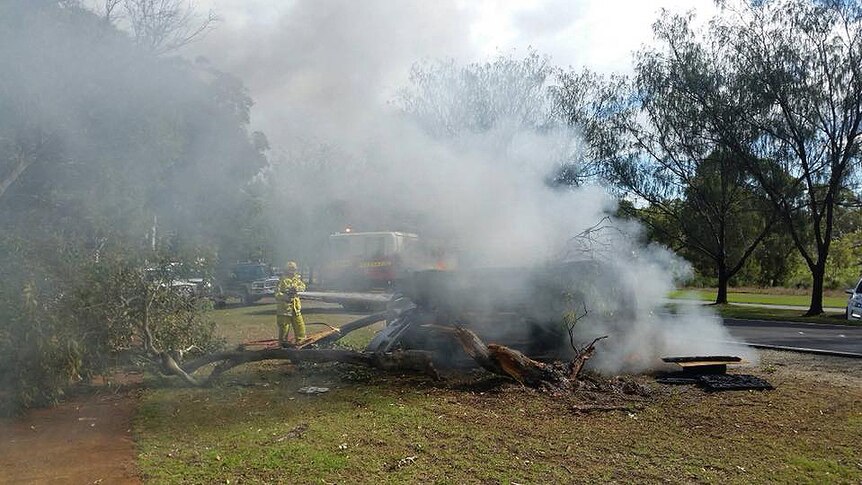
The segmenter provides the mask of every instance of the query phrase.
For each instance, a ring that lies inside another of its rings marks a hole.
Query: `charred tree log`
[[[516,350],[501,345],[493,344],[486,345],[474,332],[462,327],[448,327],[435,325],[429,326],[451,334],[458,340],[464,351],[482,367],[492,373],[509,377],[522,384],[532,387],[540,387],[547,384],[556,387],[563,387],[568,388],[570,384],[566,375],[554,366],[533,360]]]
[[[607,338],[607,336],[603,336],[594,339],[589,345],[579,350],[570,365],[569,379],[578,379],[579,376],[586,362],[591,358],[595,351],[595,344],[601,340]]]
[[[462,327],[449,327],[434,325],[432,327],[451,334],[457,339],[466,353],[485,369],[493,373],[509,377],[526,386],[537,388],[547,387],[558,390],[571,389],[577,381],[585,363],[593,354],[595,350],[595,344],[604,337],[597,338],[585,348],[578,352],[574,360],[566,364],[547,364],[531,359],[519,351],[497,344],[486,344],[473,332]]]
[[[464,351],[482,367],[490,372],[506,376],[506,372],[497,360],[493,357],[491,350],[475,333],[461,327],[454,327],[432,326],[445,332],[452,333],[461,345]]]
[[[430,354],[424,351],[405,351],[390,353],[367,353],[336,349],[300,349],[280,348],[278,349],[250,350],[246,351],[239,350],[216,353],[199,358],[180,366],[167,354],[163,354],[163,366],[166,373],[176,375],[183,379],[186,383],[197,386],[211,383],[226,371],[243,364],[268,360],[283,360],[295,363],[307,362],[320,363],[337,362],[374,368],[389,371],[409,371],[422,373],[439,380],[439,375],[433,365]],[[197,379],[193,375],[200,367],[219,362],[206,380]]]
[[[491,354],[491,358],[501,367],[504,373],[522,384],[532,387],[541,387],[545,385],[561,388],[566,388],[570,387],[567,376],[556,367],[533,360],[520,352],[501,345],[489,344],[487,347]]]

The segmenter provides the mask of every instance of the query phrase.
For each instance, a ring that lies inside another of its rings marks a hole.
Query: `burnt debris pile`
[[[727,366],[742,363],[742,358],[735,356],[687,356],[683,357],[662,357],[663,362],[676,364],[681,367],[681,371],[660,374],[656,380],[661,384],[680,385],[694,384],[709,392],[737,390],[770,390],[774,387],[764,379],[752,375],[742,374],[727,374]]]

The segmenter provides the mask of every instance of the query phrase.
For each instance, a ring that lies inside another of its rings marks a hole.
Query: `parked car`
[[[858,320],[862,319],[862,279],[860,279],[855,288],[851,288],[844,291],[850,295],[847,303],[845,315],[848,320]]]
[[[202,298],[210,298],[213,294],[213,284],[210,278],[207,278],[202,272],[189,267],[183,263],[177,262],[170,262],[158,266],[148,267],[144,269],[145,277],[148,281],[155,283],[163,287],[169,287],[178,293],[189,297]]]

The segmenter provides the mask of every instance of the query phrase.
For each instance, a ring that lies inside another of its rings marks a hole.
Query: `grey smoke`
[[[301,234],[327,226],[329,232],[345,222],[369,229],[397,229],[389,224],[410,222],[488,265],[514,266],[542,264],[566,254],[571,238],[615,211],[616,202],[597,185],[571,190],[553,190],[545,183],[548,173],[578,150],[578,131],[562,126],[540,132],[526,129],[515,119],[500,119],[489,131],[448,138],[431,137],[392,104],[412,62],[430,58],[472,59],[469,40],[469,17],[452,2],[341,1],[295,2],[267,22],[228,27],[196,47],[216,64],[243,78],[261,109],[253,111],[253,122],[269,135],[274,147],[269,166],[259,177],[261,190],[273,195],[269,214],[283,242],[281,258],[315,244]],[[596,311],[579,325],[579,339],[606,333],[612,337],[602,343],[595,364],[606,371],[637,370],[653,367],[658,356],[670,354],[739,354],[739,349],[721,343],[732,339],[711,310],[686,306],[676,317],[664,313],[664,298],[688,266],[665,248],[640,245],[640,229],[631,222],[612,221],[620,229],[597,257],[613,268],[617,286],[629,289],[624,302],[602,302],[603,294],[593,295],[592,308],[623,303],[635,306],[634,318],[603,320]],[[529,25],[548,21],[546,15],[529,20]],[[332,205],[348,209],[333,216]]]

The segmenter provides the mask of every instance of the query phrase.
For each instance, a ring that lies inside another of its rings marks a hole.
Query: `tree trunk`
[[[823,294],[825,274],[825,263],[818,262],[817,264],[810,268],[812,275],[812,290],[810,306],[804,316],[815,316],[823,313]]]
[[[333,343],[345,335],[358,329],[363,328],[384,320],[390,316],[389,312],[385,311],[373,314],[345,324],[338,328],[339,332],[324,337],[315,343],[319,346],[325,346]]]
[[[387,353],[359,352],[337,349],[299,349],[279,348],[275,349],[229,351],[206,355],[180,366],[176,362],[168,353],[161,353],[163,366],[162,370],[167,374],[177,375],[189,384],[197,386],[209,384],[225,372],[239,365],[266,360],[285,360],[293,363],[308,362],[321,363],[336,362],[369,367],[389,371],[411,371],[423,373],[435,379],[439,379],[439,375],[433,366],[430,353],[425,351],[412,350]],[[194,373],[203,366],[218,362],[218,364],[206,379],[194,378]]]
[[[464,351],[485,369],[492,373],[511,378],[522,384],[530,387],[556,391],[571,390],[576,386],[581,372],[586,361],[593,355],[596,343],[604,337],[596,339],[586,347],[578,351],[574,359],[568,363],[547,364],[533,360],[516,350],[497,344],[486,344],[473,332],[462,327],[435,326],[432,327],[453,335],[461,345]]]
[[[727,293],[728,293],[729,275],[725,262],[719,262],[718,267],[718,289],[715,304],[727,304],[728,300]]]

